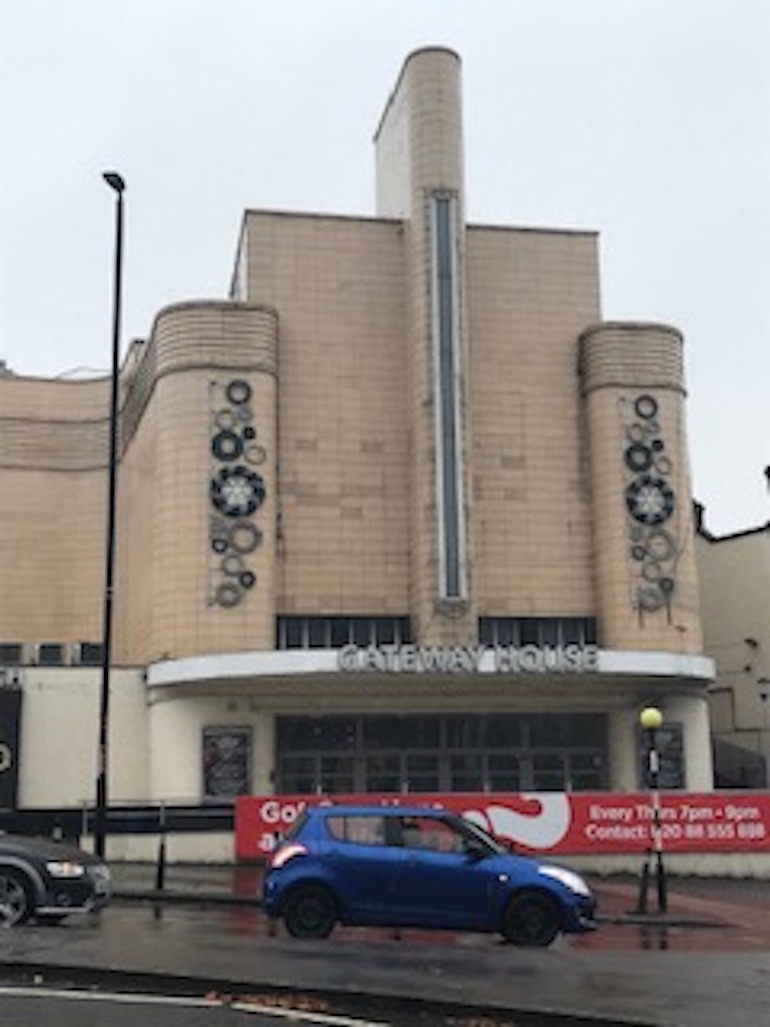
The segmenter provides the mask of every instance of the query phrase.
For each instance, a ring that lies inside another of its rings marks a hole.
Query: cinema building
[[[243,219],[229,299],[175,304],[159,311],[148,339],[132,343],[120,372],[117,538],[110,715],[110,797],[114,802],[205,801],[243,793],[634,790],[640,786],[639,710],[652,702],[665,713],[663,783],[699,792],[712,787],[707,691],[714,663],[703,654],[686,431],[682,336],[666,324],[602,322],[597,234],[466,223],[460,59],[446,49],[425,49],[408,56],[376,131],[377,215],[360,217],[248,210]],[[0,630],[6,760],[0,806],[41,807],[93,801],[100,681],[108,448],[108,380],[34,380],[7,373],[0,377]]]

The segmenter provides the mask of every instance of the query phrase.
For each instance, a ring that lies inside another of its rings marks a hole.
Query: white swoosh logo
[[[562,793],[535,793],[521,795],[522,802],[533,807],[533,813],[521,812],[508,806],[496,804],[490,805],[481,810],[469,810],[462,813],[465,818],[477,824],[499,838],[534,849],[548,849],[558,844],[568,832],[571,819],[571,811],[568,797]]]

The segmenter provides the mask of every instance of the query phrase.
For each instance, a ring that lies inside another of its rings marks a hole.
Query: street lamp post
[[[99,738],[98,742],[94,842],[95,853],[101,857],[105,857],[107,827],[110,676],[112,645],[112,614],[115,542],[117,465],[119,344],[120,340],[123,246],[123,197],[125,182],[117,172],[111,171],[103,173],[103,178],[115,194],[115,236],[111,378],[109,418],[109,447],[105,579],[103,603],[102,669],[99,711]]]
[[[653,860],[657,889],[658,911],[665,914],[668,908],[667,897],[667,885],[663,855],[663,849],[660,792],[660,759],[657,734],[663,723],[663,715],[659,708],[650,706],[643,709],[639,716],[639,722],[645,734],[647,783],[650,790],[652,817],[651,822],[651,845],[647,850],[641,876],[637,908],[637,912],[646,914],[649,881]]]

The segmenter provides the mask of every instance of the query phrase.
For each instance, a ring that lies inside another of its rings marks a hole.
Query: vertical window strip
[[[464,597],[464,558],[459,380],[460,376],[457,304],[457,269],[454,226],[455,218],[455,202],[450,196],[435,195],[432,202],[434,383],[436,418],[436,455],[439,549],[440,558],[439,587],[441,598],[459,599]]]

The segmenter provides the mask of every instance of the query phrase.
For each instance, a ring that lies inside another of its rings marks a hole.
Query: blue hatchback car
[[[560,933],[582,933],[595,928],[595,898],[579,874],[546,861],[515,854],[476,825],[450,812],[434,808],[326,805],[306,808],[273,853],[265,876],[263,893],[264,909],[271,918],[282,918],[290,935],[305,938],[327,938],[335,924],[413,927],[501,933],[508,941],[521,946],[549,946]]]

